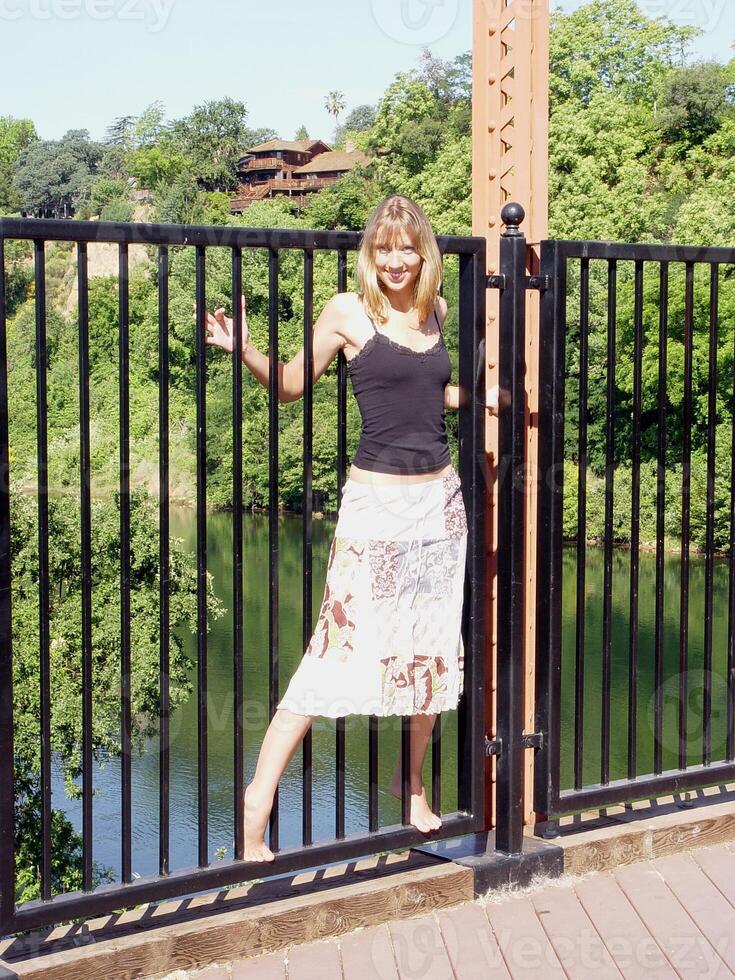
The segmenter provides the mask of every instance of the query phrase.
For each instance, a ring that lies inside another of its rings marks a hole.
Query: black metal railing
[[[313,425],[312,334],[315,251],[337,253],[337,291],[347,289],[347,254],[359,246],[359,235],[351,232],[0,219],[0,935],[260,877],[265,865],[243,862],[242,818],[244,784],[243,690],[247,631],[243,619],[241,295],[243,290],[243,250],[266,249],[268,258],[270,368],[269,380],[269,707],[272,714],[279,696],[279,427],[278,377],[274,365],[279,360],[279,258],[284,250],[298,250],[304,255],[303,594],[302,594],[302,638],[305,644],[312,632],[312,445]],[[54,845],[51,826],[52,724],[54,711],[49,658],[48,445],[46,243],[76,243],[80,386],[82,893],[51,894]],[[88,243],[111,243],[118,246],[119,496],[121,622],[119,687],[120,749],[121,882],[93,888],[94,797],[93,794],[92,541],[90,532],[90,341]],[[36,371],[41,820],[40,900],[16,905],[14,868],[13,636],[10,559],[10,458],[9,445],[5,243],[18,240],[33,242]],[[159,874],[147,878],[134,877],[132,863],[132,797],[131,796],[130,387],[130,295],[129,246],[143,244],[156,250],[158,303],[159,708]],[[195,250],[196,351],[196,569],[197,569],[196,699],[197,699],[197,867],[182,872],[170,868],[170,732],[169,667],[169,248],[184,247]],[[228,249],[231,255],[231,302],[235,320],[235,350],[232,364],[233,639],[231,640],[234,716],[234,859],[210,863],[208,817],[207,568],[207,363],[205,358],[206,264],[210,249]],[[449,837],[484,829],[484,516],[485,510],[484,423],[485,239],[440,236],[438,243],[443,254],[458,256],[458,381],[463,398],[458,420],[459,469],[470,529],[465,580],[465,692],[458,711],[457,812],[445,813],[438,837]],[[299,847],[279,848],[279,803],[276,795],[270,822],[270,845],[277,859],[267,869],[274,875],[381,850],[410,846],[426,839],[408,823],[408,800],[403,796],[402,825],[379,826],[377,805],[377,718],[369,719],[369,833],[349,835],[345,833],[345,719],[335,721],[336,812],[334,813],[334,840],[313,844],[311,731],[303,741],[302,843]],[[341,352],[337,371],[337,431],[335,432],[338,495],[347,473],[347,364]],[[441,732],[438,725],[432,739],[432,806],[440,807]],[[405,772],[408,772],[409,720],[402,718],[401,747]]]
[[[537,590],[536,597],[536,728],[545,736],[535,759],[535,810],[550,821],[549,832],[560,815],[710,786],[735,778],[735,661],[733,655],[735,595],[735,478],[715,473],[717,420],[735,416],[732,351],[722,345],[718,331],[727,320],[719,302],[722,285],[732,286],[735,249],[545,240],[541,245],[542,281],[540,337]],[[704,592],[701,646],[692,654],[690,594],[693,501],[704,511]],[[728,620],[723,643],[713,664],[713,586],[716,492],[720,493],[720,552],[727,565],[727,601],[721,600],[721,618]],[[692,483],[693,438],[707,464],[699,504]],[[601,582],[590,585],[591,537],[602,543]],[[690,727],[692,693],[701,698],[701,755]],[[656,553],[647,591],[642,593],[641,558],[647,542]],[[715,714],[726,712],[726,736],[713,753],[712,726]],[[678,546],[678,563],[664,563],[667,543]],[[676,718],[666,723],[666,692],[670,687]],[[641,540],[642,509],[648,514],[648,542]],[[622,573],[616,539],[628,544]],[[679,609],[665,619],[665,601]],[[718,680],[718,704],[713,704],[713,680]],[[613,606],[614,582],[623,602]]]

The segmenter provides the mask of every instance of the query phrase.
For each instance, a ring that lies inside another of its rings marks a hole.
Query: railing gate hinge
[[[491,740],[485,734],[484,738],[485,754],[486,758],[493,755],[499,755],[502,749],[502,739],[497,739]]]
[[[522,737],[522,741],[524,748],[530,748],[541,749],[544,743],[543,732],[539,732],[537,733],[524,733]]]

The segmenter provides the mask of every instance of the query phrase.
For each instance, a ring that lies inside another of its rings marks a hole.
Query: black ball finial
[[[519,228],[525,217],[525,211],[521,204],[514,202],[508,202],[503,207],[501,211],[501,219],[505,227],[504,236],[517,236],[522,234]]]

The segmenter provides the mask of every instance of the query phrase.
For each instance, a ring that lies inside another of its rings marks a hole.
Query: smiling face
[[[423,260],[415,246],[413,237],[406,230],[397,230],[390,241],[386,232],[379,235],[376,243],[374,257],[378,279],[385,291],[410,295],[413,291]]]

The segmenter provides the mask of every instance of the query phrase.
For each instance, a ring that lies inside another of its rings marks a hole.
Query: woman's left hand
[[[504,389],[500,389],[500,385],[495,385],[486,391],[486,406],[492,415],[498,415],[500,409],[507,407],[510,403],[510,393]]]

